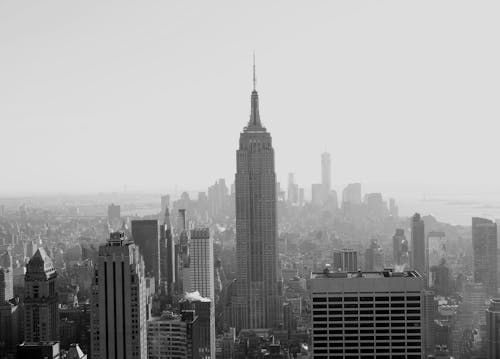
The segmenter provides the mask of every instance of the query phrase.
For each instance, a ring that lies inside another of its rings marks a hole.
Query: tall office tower
[[[487,219],[474,217],[472,220],[472,236],[474,260],[474,283],[483,283],[486,287],[488,295],[497,296],[497,227],[496,223]]]
[[[378,243],[377,239],[372,239],[369,247],[365,253],[365,271],[382,271],[385,267],[384,258],[384,254],[383,250]]]
[[[188,347],[187,338],[187,323],[182,319],[181,315],[178,315],[171,312],[165,312],[159,317],[150,318],[147,323],[148,332],[147,336],[148,346],[148,359],[165,359],[188,358],[187,347]]]
[[[57,274],[51,259],[48,256],[43,248],[39,248],[27,264],[25,278],[24,317],[25,322],[24,338],[26,343],[49,342],[59,340],[59,324],[58,301],[58,294],[56,291],[56,280]]]
[[[409,250],[407,239],[406,240],[404,229],[397,229],[393,237],[393,262],[394,266],[407,265],[409,261],[408,254],[408,248]]]
[[[185,290],[185,292],[193,292],[198,291],[202,297],[209,298],[211,302],[210,311],[210,349],[211,357],[215,359],[215,304],[214,281],[214,268],[213,245],[213,239],[210,237],[209,228],[200,228],[191,230],[189,249],[190,262],[189,266],[190,272],[190,288]]]
[[[116,205],[112,203],[108,207],[108,222],[109,226],[113,229],[118,229],[121,225],[121,212],[120,205]]]
[[[353,184],[348,184],[344,189],[342,195],[342,200],[343,204],[356,205],[362,204],[361,203],[361,184],[359,183],[351,183]]]
[[[186,293],[183,299],[179,302],[179,307],[182,312],[194,311],[196,318],[196,325],[193,327],[189,340],[195,343],[196,349],[193,350],[193,358],[208,359],[215,359],[215,344],[212,339],[212,310],[213,304],[211,300],[203,297],[197,292]]]
[[[333,253],[333,267],[332,265],[334,271],[339,271],[343,272],[356,271],[358,270],[357,251],[353,249],[343,249],[339,250],[334,250]]]
[[[298,186],[295,182],[294,175],[293,173],[289,173],[288,177],[288,181],[287,198],[289,203],[292,204],[296,204],[298,201],[299,191]]]
[[[321,170],[322,184],[325,190],[325,193],[329,193],[331,189],[331,158],[330,153],[326,152],[324,152],[321,156]]]
[[[2,254],[0,254],[0,357],[3,358],[15,352],[20,336],[22,339],[21,327],[19,298],[14,298],[13,285],[13,276],[12,257],[8,251],[6,251]]]
[[[219,179],[216,183],[208,188],[208,208],[210,216],[215,217],[222,215],[227,215],[229,208],[229,200],[228,187],[226,186],[225,179]]]
[[[278,326],[282,320],[282,296],[278,273],[277,230],[276,176],[274,169],[274,152],[270,133],[263,127],[260,119],[258,95],[254,84],[254,89],[251,95],[251,112],[248,124],[240,135],[239,146],[237,153],[237,171],[235,177],[236,207],[237,295],[232,299],[233,311],[233,326],[238,330],[242,328],[269,328]]]
[[[304,188],[299,188],[299,197],[298,202],[300,207],[304,206],[305,200],[304,192]]]
[[[158,220],[132,220],[131,225],[131,231],[134,243],[139,246],[140,252],[143,258],[145,266],[146,276],[155,278],[155,287],[159,288],[161,283],[160,264],[160,240]]]
[[[312,304],[312,320],[313,328],[312,341],[314,358],[395,358],[422,359],[422,328],[423,314],[422,293],[424,284],[421,275],[415,271],[396,273],[390,271],[376,272],[363,272],[329,273],[326,269],[324,273],[315,274],[311,282]]]
[[[486,311],[487,336],[486,340],[487,350],[487,359],[495,359],[500,357],[500,299],[491,299],[489,307]]]
[[[311,200],[312,204],[316,206],[320,206],[324,204],[323,188],[322,184],[312,184],[311,187]]]
[[[173,294],[176,270],[175,269],[175,245],[173,237],[169,211],[168,207],[166,207],[163,223],[160,227],[160,258],[161,274],[162,284],[161,289],[165,291],[170,296]]]
[[[438,310],[438,302],[434,298],[434,292],[425,290],[423,293],[423,343],[425,358],[429,355],[433,354],[434,349],[436,344],[435,339],[436,332],[435,327],[434,320],[437,316]]]
[[[397,205],[396,204],[395,199],[391,198],[390,197],[389,204],[389,214],[394,218],[398,218],[399,214],[399,209]]]
[[[5,251],[2,253],[0,253],[0,305],[8,301],[14,297],[13,288],[13,266],[12,257],[9,251]]]
[[[91,310],[91,358],[96,359],[147,359],[146,289],[146,285],[144,263],[139,251],[139,247],[127,239],[122,232],[113,232],[105,245],[100,246],[97,266],[93,280]]]
[[[416,213],[412,216],[411,223],[411,230],[412,254],[412,260],[411,264],[412,268],[420,273],[423,277],[428,278],[426,271],[426,254],[425,231],[425,227],[424,222],[421,218],[420,213]]]
[[[162,220],[165,216],[166,210],[170,208],[170,195],[162,195],[161,198],[161,204],[160,202],[161,208],[160,215],[159,219]]]

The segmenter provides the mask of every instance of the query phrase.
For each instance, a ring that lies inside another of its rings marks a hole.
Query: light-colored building
[[[423,319],[423,290],[424,284],[422,276],[416,270],[396,273],[389,270],[378,272],[353,272],[331,273],[325,269],[325,273],[316,273],[311,281],[313,338],[313,358],[336,358],[361,357],[372,358],[376,357],[422,359]]]
[[[321,154],[321,170],[322,184],[324,188],[326,193],[329,193],[331,189],[331,158],[330,153],[326,152],[325,152]]]
[[[411,263],[411,267],[423,276],[428,278],[426,271],[427,268],[426,263],[426,256],[425,225],[419,213],[415,213],[412,217],[411,222],[411,252],[412,258]]]
[[[202,297],[209,298],[211,302],[210,321],[210,339],[211,357],[215,359],[215,346],[216,342],[215,331],[215,302],[214,277],[213,237],[212,239],[208,228],[198,228],[191,230],[189,247],[190,265],[189,269],[190,275],[190,286],[188,292],[198,291]]]
[[[176,315],[170,312],[165,312],[159,317],[154,317],[147,321],[147,327],[148,359],[168,359],[187,358],[187,323],[183,321],[180,315]]]
[[[353,184],[348,184],[344,189],[342,193],[342,203],[344,204],[355,205],[360,205],[361,203],[361,184],[359,183],[351,183]]]
[[[103,245],[99,248],[99,257],[92,290],[91,321],[91,350],[93,359],[123,358],[140,359],[147,359],[146,285],[144,263],[138,247],[132,242],[128,240],[122,232],[115,232],[110,234],[110,238],[107,244]]]

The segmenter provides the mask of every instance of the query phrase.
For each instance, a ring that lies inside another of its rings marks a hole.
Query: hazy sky
[[[1,1],[0,6],[0,147],[1,159],[0,194],[45,191],[98,191],[121,190],[126,183],[129,189],[205,188],[221,176],[233,181],[239,133],[249,119],[252,53],[255,48],[262,121],[272,134],[279,180],[285,184],[287,172],[295,172],[298,183],[308,185],[320,180],[320,153],[326,149],[333,154],[333,182],[337,185],[355,181],[411,184],[417,189],[433,183],[468,186],[500,183],[498,163],[500,107],[500,2],[496,1],[206,1]]]

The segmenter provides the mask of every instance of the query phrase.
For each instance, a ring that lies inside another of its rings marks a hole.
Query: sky
[[[294,172],[299,185],[307,187],[320,180],[320,153],[326,150],[332,154],[333,184],[338,188],[349,182],[369,183],[368,188],[396,188],[421,194],[434,185],[443,190],[457,187],[473,193],[489,188],[495,191],[500,180],[498,160],[500,77],[500,1],[379,1],[107,1],[0,1],[0,194],[46,193],[135,190],[204,189],[221,177],[233,182],[239,134],[249,119],[252,80],[252,52],[256,53],[257,81],[262,122],[272,134],[278,179],[285,184],[288,172]]]

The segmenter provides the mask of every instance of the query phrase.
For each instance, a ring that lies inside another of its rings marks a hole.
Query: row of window
[[[366,296],[356,297],[358,296],[350,297],[346,296],[336,297],[313,297],[313,302],[343,302],[341,301],[348,302],[371,302],[375,301],[377,302],[400,301],[421,301],[421,296],[415,296],[409,295],[411,296],[390,296],[392,297],[384,296]]]

